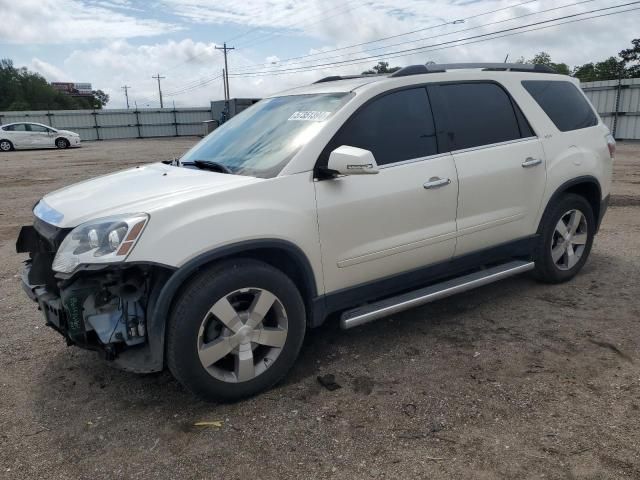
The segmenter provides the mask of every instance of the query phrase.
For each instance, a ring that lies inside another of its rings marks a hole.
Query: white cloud
[[[139,18],[113,9],[132,8],[127,3],[99,2],[103,5],[79,0],[0,0],[0,12],[2,12],[2,27],[0,31],[0,42],[18,44],[47,44],[100,39],[141,37],[159,35],[178,30],[179,26],[154,20]]]
[[[30,69],[35,71],[39,73],[43,76],[50,82],[72,81],[69,78],[69,74],[60,68],[38,58],[33,58],[29,67]]]
[[[473,2],[458,0],[435,0],[428,2],[413,0],[316,0],[303,2],[299,0],[218,0],[213,7],[209,0],[161,0],[171,13],[198,24],[194,31],[202,31],[201,23],[219,24],[240,23],[234,29],[227,25],[223,31],[211,27],[211,41],[196,41],[189,38],[179,41],[160,39],[155,43],[135,44],[125,39],[140,32],[125,34],[116,29],[102,35],[108,40],[87,46],[80,43],[70,55],[60,61],[33,59],[32,67],[51,79],[65,78],[71,81],[88,81],[112,95],[111,107],[120,107],[125,103],[121,85],[131,85],[130,98],[155,105],[157,101],[157,82],[150,77],[158,72],[165,77],[162,84],[167,104],[174,100],[179,105],[206,105],[210,100],[222,98],[222,81],[219,77],[223,64],[223,54],[214,48],[224,40],[215,36],[224,31],[231,46],[237,47],[229,56],[232,96],[260,97],[292,87],[309,83],[327,75],[359,73],[381,60],[400,66],[432,60],[437,62],[502,61],[507,53],[513,59],[523,56],[528,59],[541,50],[549,51],[554,61],[575,65],[606,58],[627,47],[637,33],[637,12],[570,24],[559,27],[479,43],[444,45],[430,51],[411,52],[402,56],[391,53],[403,49],[440,43],[611,5],[601,0],[512,20],[511,18],[561,6],[550,0],[532,1],[518,7],[477,16],[486,12],[523,2],[520,0],[492,0]],[[272,71],[306,67],[304,72],[254,77],[239,73],[256,71]],[[29,31],[43,29],[40,36],[48,35],[38,20],[24,20],[23,35],[30,37]],[[286,59],[306,55],[294,44],[301,39],[316,47],[305,52],[316,56],[290,61]],[[128,8],[137,8],[140,4],[122,0],[96,0],[91,8],[106,2]],[[342,64],[316,69],[318,64],[357,59],[361,57],[373,57],[354,65]],[[335,51],[331,50],[394,35],[398,38]],[[128,29],[132,29],[131,22],[145,22],[127,15]],[[45,13],[53,0],[41,0]],[[440,25],[467,17],[465,23]],[[60,0],[57,4],[77,3],[81,0]],[[410,35],[399,34],[419,29],[423,30]],[[72,35],[81,35],[80,29]]]

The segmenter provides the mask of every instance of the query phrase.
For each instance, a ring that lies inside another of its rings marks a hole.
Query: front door
[[[31,138],[32,146],[37,147],[50,147],[54,145],[54,138],[51,131],[46,127],[41,125],[33,124],[27,124],[27,126],[31,132]]]
[[[372,151],[381,171],[375,175],[355,175],[315,181],[316,197],[326,293],[387,277],[451,258],[455,250],[457,193],[458,189],[454,160],[448,152],[440,154],[426,88],[414,88],[383,95],[366,104],[349,119],[331,142],[329,150],[346,144]]]

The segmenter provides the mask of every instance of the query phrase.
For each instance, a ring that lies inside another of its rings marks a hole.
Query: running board
[[[534,269],[534,263],[526,261],[512,261],[507,263],[496,266],[455,278],[420,289],[346,311],[342,314],[340,324],[342,329],[349,329],[372,321],[387,316],[443,298],[495,282],[508,277]]]

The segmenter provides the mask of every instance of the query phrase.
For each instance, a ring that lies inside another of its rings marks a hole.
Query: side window
[[[425,87],[403,90],[388,94],[373,100],[358,111],[346,122],[331,143],[334,149],[344,144],[372,151],[378,165],[382,165],[437,154],[438,150],[435,127],[427,94]]]
[[[25,124],[13,124],[15,125],[11,125],[5,128],[5,130],[21,132],[27,131],[26,130]]]
[[[586,99],[573,83],[565,81],[545,81],[534,80],[530,81],[522,81],[523,86],[545,112],[559,130],[565,132],[597,125],[598,119]]]
[[[530,132],[521,135],[518,122],[511,99],[501,87],[493,83],[461,83],[440,85],[439,92],[443,99],[449,124],[449,130],[453,137],[453,149],[462,149],[497,143],[531,136]]]
[[[43,132],[45,133],[49,131],[46,127],[38,125],[32,124],[30,125],[29,125],[32,132]]]

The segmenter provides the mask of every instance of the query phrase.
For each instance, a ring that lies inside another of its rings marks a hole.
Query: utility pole
[[[161,87],[160,80],[165,78],[164,76],[160,76],[159,72],[156,76],[152,76],[152,78],[157,79],[158,84],[159,96],[160,104],[160,108],[163,108],[163,101]]]
[[[130,108],[129,104],[128,93],[128,89],[132,87],[126,85],[121,87],[124,90],[126,99],[126,104],[128,110]]]
[[[223,85],[223,90],[224,100],[226,101],[228,100],[227,93],[227,83],[225,70],[223,67],[222,71]]]
[[[215,49],[222,50],[223,50],[224,55],[225,73],[225,81],[226,79],[225,85],[226,83],[225,90],[226,100],[230,100],[229,85],[229,72],[227,62],[227,51],[236,49],[234,48],[236,47],[227,47],[225,42],[224,44],[223,42],[223,47],[217,47],[216,45]]]

